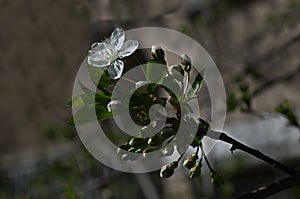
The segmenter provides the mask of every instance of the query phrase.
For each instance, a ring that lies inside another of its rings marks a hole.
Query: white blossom
[[[117,28],[112,32],[111,37],[100,43],[100,42],[93,43],[89,52],[87,60],[89,65],[96,67],[106,68],[109,76],[113,79],[117,79],[121,77],[124,67],[124,62],[118,58],[123,58],[128,56],[132,54],[138,47],[138,41],[134,40],[129,40],[125,41],[125,31],[121,28]]]

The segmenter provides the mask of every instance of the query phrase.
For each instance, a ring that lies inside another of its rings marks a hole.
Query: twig
[[[211,165],[210,164],[208,159],[204,151],[204,149],[201,143],[200,147],[202,152],[202,157],[204,157],[204,159],[210,171],[210,172],[214,171]]]
[[[219,133],[218,141],[219,140],[225,142],[232,145],[232,146],[230,149],[231,153],[232,152],[237,149],[241,150],[263,161],[269,164],[275,168],[281,170],[281,171],[290,175],[294,175],[298,172],[296,170],[285,165],[273,159],[259,151],[260,150],[253,149],[245,145],[231,137],[222,132],[218,132],[212,131],[211,132]]]
[[[289,177],[286,178],[263,187],[258,188],[252,191],[241,196],[234,198],[237,199],[259,199],[267,197],[280,192],[287,189],[292,187],[296,185],[300,185],[300,174],[297,174],[297,175]]]

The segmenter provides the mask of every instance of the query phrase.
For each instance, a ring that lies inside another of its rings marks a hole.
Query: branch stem
[[[294,175],[298,172],[296,170],[285,165],[275,160],[264,154],[258,150],[251,148],[234,139],[222,132],[221,134],[220,132],[219,140],[227,143],[232,145],[231,150],[230,148],[231,152],[232,152],[237,149],[241,150],[263,161],[269,164],[275,168],[280,170],[285,173],[290,175]]]
[[[241,196],[234,198],[237,199],[251,199],[255,198],[256,199],[260,199],[265,198],[274,194],[282,191],[297,185],[300,185],[300,174],[296,174],[298,175],[291,176],[281,180],[273,182],[273,183],[266,186],[261,187],[254,190]]]

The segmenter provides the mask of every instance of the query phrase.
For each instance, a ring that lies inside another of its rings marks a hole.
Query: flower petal
[[[134,40],[126,40],[124,44],[119,52],[119,57],[121,58],[126,57],[132,54],[138,47],[138,41]]]
[[[119,60],[115,60],[108,68],[107,70],[108,74],[109,75],[111,79],[117,79],[121,77],[124,67],[124,65],[123,61]]]
[[[111,48],[115,50],[116,51],[120,50],[122,48],[125,38],[125,34],[123,29],[121,28],[117,28],[112,32],[110,40],[110,44]]]
[[[90,52],[87,58],[87,61],[90,66],[99,67],[105,67],[109,65],[110,65],[110,61],[109,57],[105,56],[104,56],[98,51],[90,51]]]
[[[104,49],[105,49],[105,47],[104,43],[96,42],[91,45],[91,49],[92,51],[96,50],[100,51]]]

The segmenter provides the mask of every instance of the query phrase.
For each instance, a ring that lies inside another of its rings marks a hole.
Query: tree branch
[[[258,188],[252,191],[241,196],[234,198],[237,199],[259,199],[267,197],[284,190],[292,187],[296,185],[300,185],[300,175],[298,172],[298,174],[275,182],[266,186]]]
[[[219,140],[227,143],[232,145],[231,149],[229,150],[232,152],[237,149],[241,150],[263,161],[269,164],[273,167],[280,170],[285,173],[291,175],[295,175],[297,172],[298,171],[285,165],[273,159],[259,151],[260,150],[253,149],[245,145],[231,137],[222,132],[218,132],[210,130],[210,134],[213,135],[212,137],[216,138],[216,133],[218,133],[219,134],[218,139]]]

